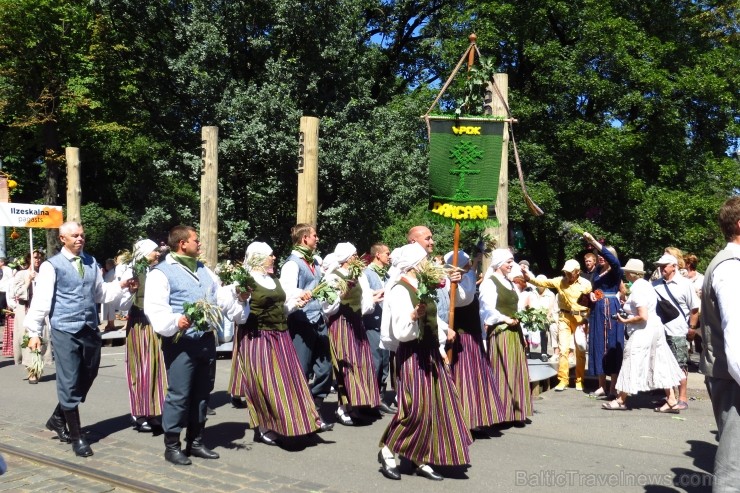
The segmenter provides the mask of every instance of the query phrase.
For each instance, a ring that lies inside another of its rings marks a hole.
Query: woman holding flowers
[[[152,266],[159,262],[160,255],[158,245],[150,239],[142,239],[135,243],[132,256],[122,274],[122,279],[129,279],[129,290],[133,295],[122,299],[120,310],[129,312],[126,328],[126,372],[129,391],[130,409],[135,429],[140,432],[152,432],[157,425],[157,417],[161,416],[167,389],[167,379],[164,356],[161,350],[160,338],[156,335],[143,309],[147,274]]]
[[[523,424],[533,412],[529,383],[529,375],[522,332],[519,322],[514,316],[517,311],[519,297],[514,286],[508,277],[514,265],[513,255],[509,249],[497,249],[492,252],[490,266],[480,286],[480,317],[486,330],[489,356],[495,377],[498,382],[498,392],[504,405],[505,413],[500,417],[503,422],[511,421]]]
[[[268,445],[277,445],[280,436],[297,436],[317,432],[320,427],[320,419],[302,371],[288,330],[287,319],[289,308],[297,308],[306,303],[302,299],[286,300],[286,294],[274,272],[274,256],[271,249],[266,243],[254,242],[248,246],[245,266],[252,279],[246,282],[250,287],[241,286],[237,289],[251,289],[250,310],[246,323],[246,336],[241,339],[239,349],[241,356],[241,369],[248,408],[252,424],[257,426],[256,439]]]
[[[14,311],[14,315],[10,317],[14,324],[13,337],[13,355],[15,364],[21,364],[27,367],[29,384],[37,384],[41,375],[34,368],[31,351],[23,345],[23,341],[25,333],[24,326],[24,321],[32,300],[36,276],[45,256],[43,252],[37,250],[26,254],[23,265],[27,267],[17,271],[12,280],[10,293],[8,293],[8,298],[12,297],[12,302],[8,304]],[[50,338],[48,325],[46,324],[42,338],[44,343],[41,348],[45,363],[51,363],[52,359]]]
[[[334,276],[344,289],[333,302],[325,301],[322,305],[323,311],[328,320],[330,345],[333,370],[337,382],[338,406],[336,416],[340,423],[346,426],[354,426],[354,421],[350,414],[352,408],[365,406],[376,407],[380,405],[380,395],[372,359],[372,353],[361,316],[372,313],[375,301],[374,294],[364,273],[365,265],[357,256],[356,249],[351,243],[338,243],[327,263],[327,283],[331,283]]]
[[[435,292],[436,284],[425,280],[434,277],[421,274],[429,269],[426,250],[418,243],[411,243],[399,249],[393,258],[398,273],[387,282],[388,290],[384,300],[381,337],[384,347],[395,351],[398,409],[381,438],[378,457],[383,475],[390,479],[401,480],[395,457],[396,454],[411,460],[416,466],[414,473],[432,480],[443,480],[442,476],[432,469],[431,465],[451,466],[469,464],[469,447],[472,441],[468,422],[447,364],[444,346],[447,339],[447,324],[437,316],[437,306],[431,294]]]
[[[619,298],[623,275],[622,269],[615,250],[611,247],[601,245],[589,232],[584,232],[583,236],[586,241],[593,246],[597,253],[597,265],[592,275],[591,281],[593,290],[589,295],[592,305],[589,315],[589,333],[588,364],[587,375],[598,376],[599,388],[589,395],[595,397],[603,397],[608,396],[612,399],[616,394],[616,387],[617,377],[622,364],[624,344],[624,324],[615,318],[621,306]],[[608,391],[606,385],[606,374],[610,375],[611,379]]]

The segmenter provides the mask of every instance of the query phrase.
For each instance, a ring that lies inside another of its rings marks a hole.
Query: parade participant
[[[320,414],[322,405],[331,388],[332,375],[331,356],[327,326],[323,318],[319,301],[312,299],[312,289],[318,285],[321,279],[321,259],[315,254],[319,239],[315,227],[304,223],[298,223],[291,230],[291,239],[293,243],[293,250],[281,269],[280,276],[280,283],[289,299],[301,297],[308,303],[288,316],[288,327],[304,375],[310,386],[315,405]],[[327,423],[322,418],[321,431],[330,431],[333,427],[333,423]]]
[[[700,370],[705,376],[717,426],[719,442],[714,461],[713,480],[713,492],[718,493],[735,492],[740,481],[740,456],[737,452],[740,435],[740,346],[737,341],[740,334],[740,304],[736,301],[740,288],[740,197],[734,196],[722,205],[719,212],[719,226],[728,245],[713,258],[705,273],[705,280],[702,290],[701,332],[704,345],[700,361]]]
[[[420,245],[412,243],[401,248],[397,262],[401,278],[389,280],[388,294],[385,298],[381,334],[384,345],[395,350],[398,389],[398,411],[392,418],[380,441],[378,457],[383,475],[390,479],[401,480],[394,453],[411,460],[416,466],[414,473],[432,480],[443,480],[442,476],[432,469],[431,465],[461,465],[469,463],[469,447],[472,442],[468,424],[450,373],[445,367],[444,345],[447,339],[447,325],[437,317],[435,304],[432,299],[422,304],[418,294],[418,281],[415,269],[426,259],[428,251]]]
[[[32,257],[30,253],[26,254],[24,264],[25,268],[18,270],[12,278],[11,286],[7,296],[9,304],[14,313],[6,319],[6,331],[9,323],[13,334],[9,347],[15,363],[24,365],[27,370],[27,381],[31,384],[37,384],[40,378],[31,369],[31,355],[29,349],[21,347],[25,332],[24,321],[30,306],[39,269],[44,259],[44,253],[34,249]],[[43,342],[41,351],[44,356],[44,364],[52,364],[52,347],[50,339],[49,326],[45,322],[42,337]]]
[[[407,239],[409,243],[418,243],[430,254],[433,252],[434,246],[433,234],[429,228],[425,226],[414,226],[409,231],[407,235]]]
[[[250,312],[245,325],[246,335],[240,340],[241,368],[252,426],[257,426],[256,440],[269,445],[277,445],[281,436],[300,436],[320,430],[320,419],[306,381],[300,370],[300,365],[287,328],[287,309],[305,305],[306,301],[300,298],[289,301],[286,307],[286,295],[273,271],[275,258],[270,247],[266,243],[254,242],[248,246],[246,265],[256,284],[250,298]]]
[[[628,281],[632,283],[629,297],[623,306],[624,312],[617,314],[618,321],[626,325],[626,341],[622,365],[616,384],[618,394],[616,398],[602,404],[602,409],[611,411],[628,409],[626,402],[628,396],[639,392],[660,389],[665,389],[669,397],[663,406],[654,409],[655,412],[675,414],[680,413],[677,408],[678,402],[671,388],[678,384],[683,375],[667,344],[661,321],[656,313],[657,297],[656,292],[644,278],[644,263],[636,259],[630,259],[623,268]]]
[[[147,272],[159,262],[159,247],[154,241],[147,239],[136,241],[133,249],[132,260],[127,270],[123,272],[122,277],[128,280],[130,289],[135,294],[122,300],[120,310],[129,312],[126,327],[126,374],[129,391],[130,409],[135,429],[140,432],[150,432],[159,427],[158,418],[162,413],[167,387],[167,378],[164,358],[159,337],[154,331],[144,311],[144,302]],[[146,271],[137,266],[143,263],[147,264]]]
[[[574,259],[568,259],[562,269],[564,275],[555,278],[543,280],[532,279],[528,272],[524,272],[525,279],[530,283],[536,286],[556,289],[558,293],[558,301],[560,310],[558,336],[558,342],[560,351],[558,373],[559,384],[553,389],[558,393],[568,388],[570,367],[568,359],[570,351],[570,346],[577,327],[583,323],[588,314],[588,308],[578,303],[579,298],[584,294],[588,294],[592,291],[591,284],[585,279],[580,276],[580,264]],[[576,381],[575,386],[576,390],[582,391],[586,359],[584,350],[577,344],[575,348],[576,356]]]
[[[94,454],[82,432],[78,405],[84,401],[97,375],[100,362],[102,339],[98,329],[98,311],[95,303],[109,302],[119,298],[127,282],[104,283],[101,271],[95,259],[84,252],[85,236],[83,227],[80,223],[69,221],[59,227],[59,238],[63,246],[59,253],[41,264],[31,305],[23,324],[30,334],[28,348],[32,351],[41,349],[41,336],[47,315],[50,321],[52,341],[56,355],[56,376],[58,403],[46,426],[57,433],[58,438],[63,441],[71,441],[73,450],[77,456],[86,457]],[[65,424],[70,429],[67,435]]]
[[[214,386],[216,366],[216,343],[214,330],[197,330],[190,318],[184,314],[186,303],[200,302],[209,308],[216,306],[237,324],[246,320],[245,306],[246,294],[237,296],[234,285],[219,287],[220,281],[214,273],[198,260],[200,245],[197,232],[193,227],[180,225],[170,229],[168,240],[171,253],[147,274],[144,301],[144,310],[155,332],[162,337],[162,350],[167,370],[168,387],[162,415],[166,460],[177,465],[191,465],[188,455],[209,459],[217,459],[220,455],[206,447],[201,439],[206,419],[208,397]],[[185,452],[181,451],[180,432],[187,427]]]
[[[509,249],[495,249],[491,255],[491,264],[480,286],[480,317],[486,330],[489,359],[493,370],[494,380],[498,382],[497,391],[505,411],[500,420],[504,422],[512,422],[521,427],[533,413],[531,394],[529,386],[529,374],[523,335],[519,321],[513,317],[517,311],[518,295],[514,285],[508,277],[514,265],[513,255]]]
[[[506,414],[503,401],[497,391],[499,385],[494,376],[490,361],[485,352],[476,286],[477,277],[476,262],[471,263],[470,259],[466,252],[458,251],[457,265],[464,271],[456,290],[454,314],[454,331],[455,335],[452,345],[452,358],[451,367],[453,379],[460,398],[461,404],[468,417],[471,432],[483,433],[481,428],[502,422]],[[445,264],[453,265],[453,252],[448,252],[444,257]],[[445,288],[448,297],[450,283],[446,283]]]
[[[373,310],[370,314],[363,316],[363,322],[372,353],[373,359],[373,365],[378,382],[381,401],[379,407],[380,411],[390,415],[396,412],[384,401],[389,372],[389,364],[390,352],[380,346],[380,328],[382,317],[382,308],[385,282],[387,278],[387,272],[390,265],[390,251],[387,245],[379,242],[371,246],[370,253],[371,260],[364,272],[370,288],[373,292],[374,305]]]
[[[246,335],[246,327],[243,323],[235,327],[232,345],[232,354],[229,383],[227,388],[231,397],[231,403],[234,408],[240,409],[244,409],[248,407],[247,403],[243,398],[245,397],[244,382],[244,376],[241,370],[242,362],[242,354],[239,350],[242,340]]]
[[[371,289],[363,272],[357,279],[351,278],[348,270],[349,262],[357,258],[356,249],[351,243],[338,243],[333,253],[334,268],[328,267],[326,275],[338,276],[347,283],[347,290],[339,295],[333,304],[322,302],[322,309],[328,321],[333,370],[337,383],[338,407],[335,415],[340,423],[349,427],[355,424],[350,414],[353,408],[368,406],[375,408],[380,405],[379,388],[372,361],[372,352],[361,317],[370,313],[377,298]]]
[[[616,255],[616,250],[608,246],[604,246],[599,242],[588,232],[584,232],[583,236],[586,241],[593,246],[598,255],[597,264],[591,275],[592,291],[589,295],[592,305],[589,315],[588,375],[598,377],[599,386],[597,390],[589,394],[594,397],[616,396],[616,382],[623,358],[624,342],[624,325],[617,320],[615,316],[621,307],[619,296],[623,275],[621,265]],[[608,390],[606,384],[606,374],[610,375],[610,385]]]

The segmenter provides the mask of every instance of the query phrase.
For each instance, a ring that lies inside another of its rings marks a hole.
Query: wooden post
[[[73,147],[66,147],[65,154],[67,166],[67,185],[66,202],[67,208],[66,221],[72,221],[81,222],[81,196],[80,173],[79,148]]]
[[[496,242],[496,248],[508,248],[508,242],[508,147],[509,139],[508,122],[503,122],[503,129],[502,156],[497,198],[495,209],[499,226],[494,228],[486,228],[485,233],[493,237]],[[490,82],[488,86],[486,99],[491,99],[490,105],[486,105],[486,113],[501,117],[509,118],[506,108],[508,104],[508,73],[495,73],[494,81],[504,101],[498,95]],[[490,258],[484,257],[482,269],[484,273],[490,264]]]
[[[217,218],[218,192],[218,127],[214,126],[202,127],[202,157],[201,182],[200,238],[202,245],[202,257],[207,266],[214,268],[218,260],[218,222]]]
[[[304,117],[300,118],[299,151],[297,171],[298,175],[297,200],[297,223],[307,223],[315,226],[317,222],[318,198],[318,151],[319,119],[315,117]]]

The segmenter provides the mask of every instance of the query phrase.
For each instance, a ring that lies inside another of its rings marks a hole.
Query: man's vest
[[[296,263],[298,267],[298,288],[302,290],[311,290],[319,284],[321,277],[321,268],[315,260],[314,263],[314,272],[312,272],[305,260],[301,257],[291,254],[286,261],[292,261]],[[313,324],[317,323],[322,315],[320,302],[312,298],[303,308],[295,310],[289,317],[289,321],[296,321]]]
[[[186,301],[192,303],[204,298],[211,303],[216,304],[216,294],[217,286],[204,264],[197,262],[196,275],[180,264],[174,264],[164,261],[153,267],[164,273],[169,282],[170,288],[169,304],[174,313],[184,313],[183,305]],[[193,326],[184,331],[182,336],[194,339],[202,337],[204,332],[195,330]]]
[[[719,252],[714,258],[705,272],[701,303],[701,329],[704,346],[700,359],[700,371],[706,376],[723,379],[733,379],[728,370],[727,358],[725,351],[725,343],[720,314],[716,294],[712,287],[714,272],[717,266],[723,262],[735,259],[740,261],[733,251],[725,249]]]
[[[98,270],[98,265],[93,257],[82,252],[80,256],[85,276],[81,277],[75,263],[60,253],[51,257],[48,261],[54,269],[56,274],[56,279],[49,317],[52,329],[74,334],[86,326],[96,330],[99,324],[95,296],[95,283]]]
[[[382,315],[382,302],[380,303],[375,303],[373,311],[368,314],[363,316],[363,323],[366,330],[374,330],[378,331],[380,330]],[[384,287],[383,282],[377,272],[371,267],[367,267],[364,272],[371,290],[376,291]]]

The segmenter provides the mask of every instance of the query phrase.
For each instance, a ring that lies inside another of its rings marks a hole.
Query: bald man
[[[432,233],[428,227],[424,226],[414,226],[409,231],[407,235],[408,243],[419,243],[430,255],[433,251],[434,247],[434,242]]]

